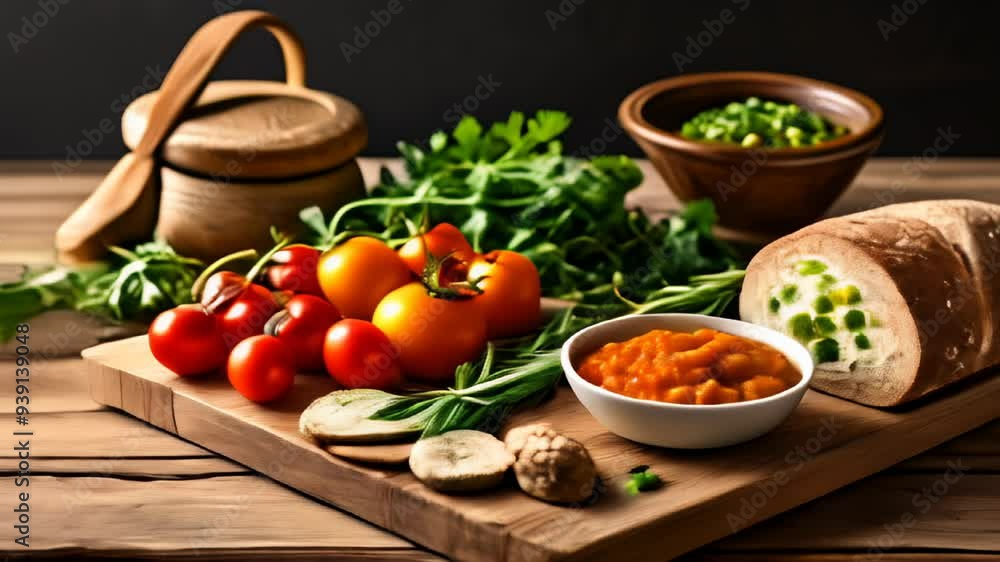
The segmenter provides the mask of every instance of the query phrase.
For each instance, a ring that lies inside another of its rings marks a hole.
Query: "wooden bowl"
[[[858,92],[829,83],[796,76],[761,72],[726,72],[689,75],[662,80],[643,86],[628,96],[619,107],[619,118],[623,126],[644,151],[672,191],[683,201],[710,198],[715,204],[722,226],[760,238],[771,238],[793,231],[818,219],[851,183],[869,156],[880,144],[884,130],[883,111],[874,100]],[[686,139],[678,134],[682,124],[703,110],[752,97],[799,105],[849,129],[849,134],[834,140],[805,148],[764,149]]]

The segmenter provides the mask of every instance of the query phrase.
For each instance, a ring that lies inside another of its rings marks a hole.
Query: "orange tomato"
[[[344,317],[370,320],[375,309],[384,296],[411,281],[411,273],[407,266],[391,248],[380,240],[369,237],[356,237],[324,253],[319,260],[318,269],[319,284],[326,298],[337,307]]]
[[[450,254],[451,258],[445,265],[447,270],[455,267],[464,262],[471,261],[476,255],[472,247],[458,228],[448,223],[440,223],[426,233],[414,237],[408,241],[398,250],[398,254],[412,272],[419,276],[423,276],[428,253],[441,260]],[[442,271],[447,278],[456,277],[461,273],[457,272]]]
[[[483,311],[487,321],[489,338],[492,339],[523,335],[537,328],[540,321],[540,309],[541,287],[539,273],[530,259],[516,252],[504,250],[495,250],[475,259],[469,267],[468,278],[473,281],[481,278],[478,286],[484,291],[475,297],[474,301]]]
[[[374,313],[372,323],[384,332],[398,352],[399,361],[405,375],[413,379],[435,384],[449,384],[453,382],[455,368],[461,364],[476,359],[483,350],[487,342],[487,327],[481,308],[471,299],[458,299],[448,300],[432,296],[421,282],[412,282],[389,293],[379,304]]]

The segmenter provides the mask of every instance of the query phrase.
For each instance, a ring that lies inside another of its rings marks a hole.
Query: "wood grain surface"
[[[35,528],[31,558],[59,557],[173,559],[249,560],[438,559],[435,555],[334,508],[313,509],[318,502],[293,492],[283,498],[290,523],[276,524],[271,512],[250,506],[234,521],[230,509],[246,491],[263,482],[279,490],[289,490],[245,468],[240,475],[226,473],[235,464],[130,417],[100,407],[89,398],[84,365],[77,359],[48,360],[44,376],[33,380],[33,403],[40,414],[31,420],[43,426],[34,443],[47,450],[35,458],[36,468],[46,476],[32,481],[39,491],[35,512],[67,524],[55,531]],[[1000,421],[996,421],[873,476],[683,557],[686,561],[739,562],[842,562],[873,559],[887,562],[982,561],[1000,559],[1000,485],[993,480],[1000,471]],[[43,264],[51,262],[53,233],[59,224],[99,181],[111,164],[84,162],[58,177],[49,162],[4,162],[0,164],[0,279],[12,276],[26,263]],[[849,192],[832,209],[837,214],[881,204],[929,198],[966,197],[1000,203],[1000,160],[944,159],[927,165],[911,159],[878,159],[870,162]],[[163,517],[162,503],[186,504],[198,494],[184,485],[201,480],[209,483],[215,504],[198,503],[190,515],[208,528],[232,520],[243,535],[270,541],[267,549],[249,548],[241,537],[214,529],[206,539],[182,517],[178,522]],[[951,462],[960,460],[971,467],[968,473],[925,513],[915,511],[911,498],[924,487],[933,485]],[[653,211],[669,210],[677,203],[656,177],[648,174],[644,185],[629,195],[632,202]],[[918,514],[916,523],[905,531],[905,543],[886,537],[886,528],[908,512]],[[133,498],[103,502],[100,492],[102,485],[131,487]],[[74,511],[65,513],[56,479],[77,490]],[[0,384],[0,412],[13,412],[13,387]],[[369,182],[376,176],[381,160],[364,159],[361,166]],[[3,486],[9,486],[13,461],[0,457]],[[123,435],[150,442],[140,450],[125,449]],[[136,536],[156,538],[143,552],[133,551]],[[6,557],[26,554],[10,548],[10,529],[0,550]],[[95,519],[70,515],[106,511]],[[8,372],[14,365],[0,361],[0,372]],[[386,537],[397,540],[397,546],[386,548]],[[330,537],[316,536],[317,525]],[[12,422],[8,414],[3,428],[8,431]],[[197,553],[191,550],[192,541],[198,541]]]

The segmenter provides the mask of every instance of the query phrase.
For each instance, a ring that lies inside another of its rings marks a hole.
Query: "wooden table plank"
[[[176,481],[137,481],[114,478],[33,476],[31,480],[32,539],[31,558],[46,554],[64,557],[112,554],[117,557],[156,555],[165,559],[190,557],[238,560],[273,560],[279,554],[286,560],[321,557],[325,560],[436,560],[440,558],[360,520],[300,496],[295,492],[257,476],[225,476]],[[13,498],[16,491],[11,478],[0,480],[0,495]]]
[[[198,446],[161,431],[143,422],[111,410],[91,412],[71,412],[31,414],[29,427],[34,433],[31,452],[33,457],[126,459],[132,458],[179,457],[215,457],[216,455]],[[7,459],[16,457],[18,453],[9,447],[0,447],[0,458]],[[13,419],[5,416],[5,429],[13,425]]]
[[[738,533],[713,545],[713,550],[781,550],[799,547],[820,550],[865,550],[874,546],[884,551],[922,549],[961,549],[965,551],[999,552],[1000,546],[1000,474],[962,474],[959,468],[947,473],[940,471],[925,474],[877,475],[848,488],[792,511],[772,521],[766,521],[747,533]],[[956,458],[951,462],[958,467],[971,467],[967,459]]]
[[[154,551],[179,557],[193,555],[192,541],[201,555],[214,559],[241,560],[252,550],[267,549],[269,560],[301,560],[303,555],[336,555],[341,548],[370,549],[369,553],[410,544],[337,510],[309,500],[267,479],[250,475],[206,476],[187,479],[143,481],[99,476],[65,477],[33,475],[33,511],[43,515],[34,530],[34,553],[49,550],[67,554],[66,548],[123,556],[146,555]],[[772,558],[773,554],[806,549],[814,553],[837,553],[845,561],[879,543],[883,555],[916,549],[977,551],[996,554],[999,529],[1000,499],[984,500],[983,495],[997,488],[1000,475],[966,475],[924,513],[912,505],[912,495],[922,487],[933,486],[935,476],[921,475],[903,479],[877,476],[744,533],[737,534],[688,559],[737,560],[752,552],[759,560]],[[897,524],[905,513],[912,513],[916,522],[898,537],[885,538],[887,525]],[[224,522],[207,537],[200,530],[214,521]],[[11,479],[0,480],[0,493],[11,493]],[[860,497],[871,510],[858,510]]]
[[[32,371],[30,413],[39,414],[49,412],[81,412],[105,409],[90,398],[89,388],[85,365],[79,358],[66,358],[37,362]],[[0,414],[12,414],[17,406],[15,402],[16,390],[13,384],[0,385]],[[13,361],[0,361],[0,377],[13,377],[16,368]]]
[[[70,210],[94,189],[111,166],[112,162],[85,162],[71,173],[57,177],[46,162],[0,162],[0,209],[25,200],[44,200],[42,216],[30,212],[10,217],[0,223],[0,263],[48,263],[53,257],[51,250],[54,233],[63,218],[51,211],[57,206]],[[941,159],[927,167],[911,158],[881,158],[869,161],[853,185],[830,210],[832,215],[868,208],[872,205],[931,198],[968,197],[1000,203],[1000,160],[980,158]],[[678,202],[646,160],[639,162],[647,180],[629,195],[629,203],[657,212],[676,208]],[[359,162],[367,184],[377,180],[379,167],[385,164],[397,172],[402,168],[398,159],[376,158],[360,158]]]

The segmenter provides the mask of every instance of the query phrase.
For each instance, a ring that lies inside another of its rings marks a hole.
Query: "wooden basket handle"
[[[213,19],[198,29],[182,50],[167,73],[161,86],[156,100],[151,109],[143,136],[133,152],[144,156],[151,155],[157,150],[179,121],[182,115],[196,101],[216,66],[237,38],[245,31],[256,28],[264,28],[276,37],[281,47],[286,68],[286,81],[288,85],[304,89],[306,68],[304,47],[295,32],[278,18],[266,12],[253,10],[235,12]]]

